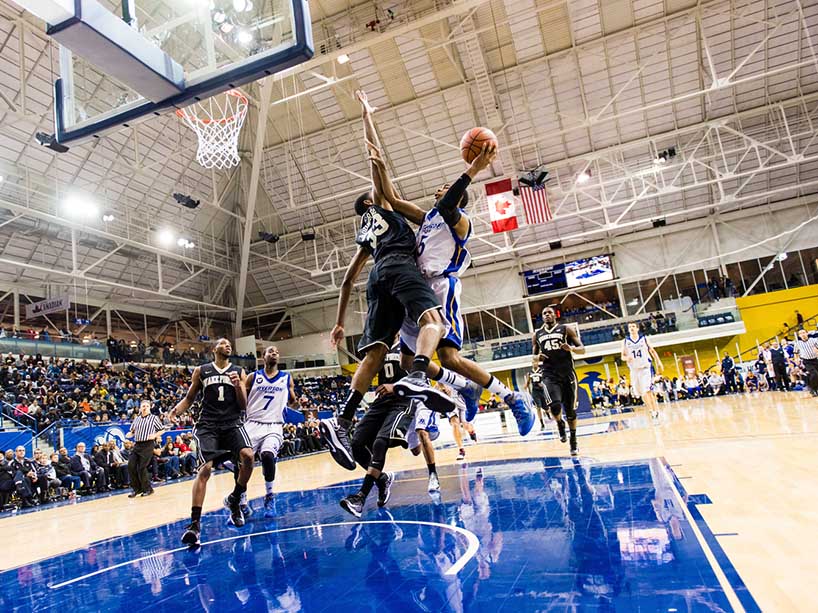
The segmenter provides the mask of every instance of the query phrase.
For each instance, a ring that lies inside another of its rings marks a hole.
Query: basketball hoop
[[[210,169],[214,168],[223,169],[237,166],[240,162],[238,150],[238,136],[246,118],[248,107],[248,98],[238,90],[233,89],[193,104],[183,109],[176,110],[176,114],[181,118],[196,132],[198,139],[197,161],[202,167]]]

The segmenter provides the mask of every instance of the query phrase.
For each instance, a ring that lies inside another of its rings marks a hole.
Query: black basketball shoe
[[[348,435],[349,425],[346,421],[341,418],[331,418],[333,419],[321,420],[319,426],[319,430],[322,438],[329,448],[332,458],[341,466],[350,471],[354,470],[357,466],[353,456],[351,446]]]
[[[182,543],[192,547],[200,546],[200,539],[201,527],[199,521],[191,521],[189,525],[186,528],[182,536]]]
[[[345,510],[357,518],[361,517],[365,499],[360,493],[356,493],[343,498],[340,502],[340,506]]]

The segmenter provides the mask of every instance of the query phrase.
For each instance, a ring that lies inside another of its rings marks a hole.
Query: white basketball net
[[[246,118],[248,107],[248,100],[244,94],[234,89],[176,111],[177,115],[183,119],[197,134],[198,140],[197,160],[201,166],[209,169],[213,168],[224,169],[237,166],[240,162],[238,150],[238,136]]]

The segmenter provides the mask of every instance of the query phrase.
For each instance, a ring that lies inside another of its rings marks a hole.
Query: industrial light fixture
[[[272,233],[261,231],[258,234],[260,239],[266,242],[271,243],[277,243],[280,239],[279,235]]]
[[[167,247],[171,246],[175,238],[174,234],[171,230],[167,229],[161,229],[157,235],[158,242],[163,246]]]
[[[82,194],[69,194],[63,202],[63,208],[66,214],[72,217],[78,218],[91,219],[95,218],[99,216],[99,208],[95,202],[86,195]]]
[[[253,40],[253,35],[250,31],[245,29],[242,29],[237,32],[236,38],[238,42],[244,45],[249,45]]]
[[[581,184],[587,183],[591,179],[591,174],[589,170],[585,170],[578,174],[576,179],[576,183]]]
[[[337,57],[337,62],[342,65],[347,63],[351,60],[350,59],[349,55],[345,54],[342,54]]]
[[[172,194],[177,203],[187,208],[192,209],[197,208],[200,204],[200,200],[194,200],[191,196],[176,192]]]
[[[558,240],[556,241],[549,242],[549,248],[552,250],[560,249],[562,246],[562,241]]]
[[[652,224],[653,228],[657,228],[666,226],[666,219],[664,218],[659,218],[652,220]]]
[[[518,181],[523,185],[533,188],[537,188],[543,186],[548,177],[549,173],[545,168],[543,164],[530,171],[525,171],[524,174],[518,177]]]
[[[70,148],[57,142],[55,135],[42,132],[37,132],[34,137],[40,145],[50,149],[58,153],[66,153]]]
[[[253,8],[253,2],[250,0],[233,0],[232,4],[235,11],[240,12],[250,12]]]
[[[778,254],[777,259],[780,263],[788,258],[788,254],[785,252],[781,252],[783,253]]]
[[[314,227],[310,228],[301,230],[301,237],[303,241],[311,241],[315,240],[316,236]]]
[[[102,219],[103,222],[112,222],[114,219],[114,215],[110,213],[105,213],[107,214],[103,214]]]

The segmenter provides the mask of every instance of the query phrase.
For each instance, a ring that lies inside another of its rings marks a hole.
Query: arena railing
[[[98,346],[61,342],[4,337],[0,339],[0,352],[27,355],[40,355],[45,358],[51,357],[62,358],[70,358],[84,360],[98,360],[109,359],[107,348],[103,345]]]
[[[808,328],[811,326],[818,328],[818,312],[814,315],[805,319],[801,327],[796,324],[786,330],[782,330],[778,333],[764,340],[758,341],[756,345],[739,353],[737,357],[736,364],[742,364],[746,361],[750,361],[755,362],[758,356],[758,348],[762,346],[766,343],[770,343],[774,341],[779,341],[785,337],[792,341],[790,337],[795,335],[800,327]],[[701,372],[706,372],[714,368],[720,367],[720,362],[711,364]],[[749,359],[745,360],[746,355]]]
[[[4,422],[5,420],[9,420],[19,428],[23,428],[32,430],[36,430],[38,421],[35,418],[26,414],[16,414],[16,407],[5,400],[0,400],[0,427],[5,427]]]

